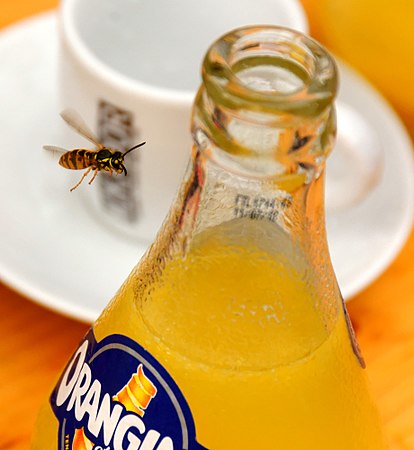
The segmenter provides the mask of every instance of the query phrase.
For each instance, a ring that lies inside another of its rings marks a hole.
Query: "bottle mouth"
[[[268,113],[288,113],[316,117],[332,103],[337,91],[337,71],[335,61],[322,46],[308,36],[288,28],[272,26],[250,26],[237,29],[221,37],[210,47],[203,62],[202,75],[207,94],[215,103],[229,109],[238,109]]]

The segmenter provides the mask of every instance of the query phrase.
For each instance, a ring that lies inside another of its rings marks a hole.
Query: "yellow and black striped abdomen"
[[[61,156],[59,160],[59,164],[65,168],[74,170],[83,169],[96,165],[96,160],[94,156],[97,152],[85,149],[75,149],[65,153]]]

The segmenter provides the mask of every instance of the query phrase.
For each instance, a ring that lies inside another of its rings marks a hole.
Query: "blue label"
[[[196,441],[194,420],[185,398],[172,378],[154,357],[134,341],[122,335],[110,335],[97,344],[92,329],[84,339],[67,366],[51,396],[50,401],[54,413],[59,421],[58,450],[207,450]]]

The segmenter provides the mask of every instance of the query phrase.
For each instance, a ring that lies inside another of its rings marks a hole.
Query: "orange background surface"
[[[412,234],[399,256],[381,277],[347,305],[368,366],[368,372],[392,450],[414,449],[414,304],[413,300],[414,284],[414,234]],[[63,366],[87,329],[87,325],[51,312],[37,305],[0,283],[0,450],[20,450],[28,448],[35,417],[41,401],[47,396]],[[56,6],[56,0],[0,0],[0,28],[27,16]]]

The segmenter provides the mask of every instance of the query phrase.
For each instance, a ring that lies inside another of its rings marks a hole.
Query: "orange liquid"
[[[196,423],[197,441],[211,450],[363,450],[381,450],[385,448],[376,411],[368,391],[365,376],[352,350],[340,303],[334,302],[327,318],[310,286],[306,265],[300,255],[292,253],[293,248],[279,239],[275,248],[272,237],[248,240],[242,248],[226,238],[226,227],[217,227],[213,232],[198,236],[186,257],[168,262],[162,274],[142,301],[135,296],[136,280],[129,279],[95,325],[95,331],[98,341],[109,334],[122,333],[137,341],[164,365],[179,386],[188,402]],[[47,406],[38,425],[40,433],[46,429],[46,434],[38,437],[34,449],[56,449],[57,432],[56,421]],[[278,252],[283,248],[285,256]]]

